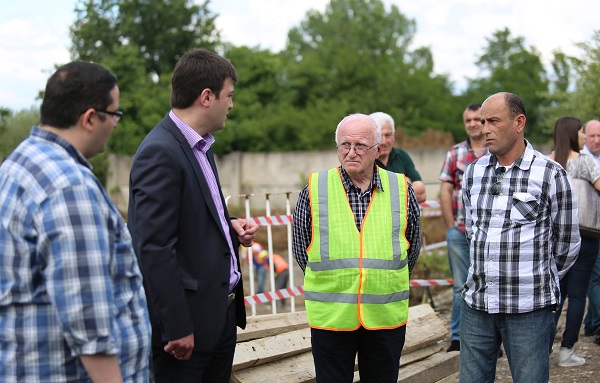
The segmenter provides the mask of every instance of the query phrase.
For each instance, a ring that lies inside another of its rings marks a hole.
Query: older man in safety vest
[[[352,382],[357,352],[361,382],[388,382],[397,381],[400,357],[405,338],[405,326],[408,314],[409,274],[417,260],[420,248],[419,206],[414,192],[404,175],[390,172],[376,166],[375,161],[380,154],[381,126],[372,118],[363,114],[353,114],[343,119],[338,125],[335,136],[340,167],[310,175],[308,184],[300,193],[293,217],[294,226],[293,247],[294,256],[305,273],[305,300],[308,322],[311,328],[312,345],[317,381]]]

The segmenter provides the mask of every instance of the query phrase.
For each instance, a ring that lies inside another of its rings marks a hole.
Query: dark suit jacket
[[[224,330],[229,290],[230,264],[230,250],[205,178],[191,148],[181,132],[168,115],[145,138],[134,156],[130,177],[128,225],[144,279],[153,331],[153,346],[162,348],[168,341],[181,338],[193,332],[195,336],[195,351],[209,351],[215,347]],[[237,324],[244,329],[246,322],[246,316],[243,301],[243,285],[241,279],[236,288]],[[237,259],[238,238],[230,223],[229,228]],[[208,151],[208,159],[218,180],[217,171],[212,153]],[[223,207],[225,202],[220,192]]]

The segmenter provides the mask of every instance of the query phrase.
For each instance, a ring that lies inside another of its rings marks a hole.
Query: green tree
[[[71,28],[72,45],[71,50],[72,58],[97,62],[107,67],[117,75],[121,92],[121,108],[126,115],[115,131],[109,142],[110,151],[125,154],[133,154],[143,138],[155,125],[169,109],[169,86],[171,73],[179,57],[189,49],[200,47],[215,50],[219,43],[219,35],[214,23],[216,16],[208,10],[208,0],[199,5],[190,0],[80,0],[76,6],[76,20]]]
[[[1,117],[0,124],[0,159],[9,155],[19,144],[21,142],[28,137],[32,127],[39,123],[39,107],[32,107],[29,109],[24,109],[17,112],[14,112],[7,108],[0,108],[0,113]]]
[[[543,117],[542,112],[549,102],[547,97],[549,88],[549,81],[539,53],[535,47],[526,47],[523,37],[512,37],[509,28],[494,32],[492,38],[487,38],[488,45],[476,64],[482,69],[486,76],[470,80],[466,93],[470,98],[482,100],[494,93],[506,91],[516,94],[521,97],[526,107],[527,113],[527,130],[526,135],[528,139],[535,143],[546,142],[550,132],[542,125]]]
[[[577,84],[576,89],[568,100],[567,107],[575,111],[575,115],[581,118],[584,122],[591,119],[598,119],[600,107],[600,83],[598,80],[600,77],[600,30],[596,30],[593,34],[591,40],[588,42],[578,44],[583,51],[582,59],[577,67]]]
[[[395,5],[390,6],[388,11],[381,0],[332,0],[323,13],[309,11],[304,21],[289,32],[287,49],[282,53],[284,66],[283,78],[287,81],[283,85],[291,91],[292,106],[309,111],[309,105],[323,104],[323,100],[336,101],[346,109],[334,108],[339,114],[333,118],[338,121],[346,114],[357,112],[369,113],[380,110],[391,114],[408,133],[417,133],[426,128],[447,129],[447,113],[458,105],[451,91],[451,85],[446,76],[433,75],[433,59],[429,48],[421,47],[411,51],[409,47],[416,31],[415,22],[403,15]],[[332,127],[316,119],[311,127],[316,131],[331,131]]]

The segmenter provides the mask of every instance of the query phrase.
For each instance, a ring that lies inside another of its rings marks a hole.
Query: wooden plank
[[[259,339],[255,339],[250,341],[237,344],[236,351],[234,356],[233,369],[235,371],[263,364],[305,352],[311,350],[311,338],[309,328],[293,331],[277,335]]]
[[[458,372],[457,372],[453,374],[435,382],[436,383],[457,383],[459,374]]]
[[[400,366],[405,366],[409,364],[413,363],[426,358],[438,352],[443,350],[444,346],[440,343],[435,343],[437,344],[430,345],[420,349],[415,349],[412,353],[407,353],[403,350],[400,361]]]
[[[446,322],[442,320],[429,304],[423,304],[421,305],[413,306],[409,308],[409,314],[406,332],[406,338],[403,353],[408,354],[418,349],[432,345],[445,338],[448,333]]]
[[[308,327],[305,310],[300,312],[264,315],[252,317],[248,317],[246,329],[244,330],[238,328],[237,335],[237,341],[238,343],[260,338],[271,336]]]
[[[310,350],[310,330],[307,326],[305,312],[250,317],[247,329],[238,331],[239,336],[234,361],[234,371],[231,382],[244,383],[307,382],[311,382],[315,380],[314,364]],[[406,340],[401,361],[402,371],[410,365],[426,362],[432,354],[443,350],[443,346],[439,341],[445,338],[448,332],[446,324],[428,304],[409,307],[409,316]],[[437,367],[427,367],[435,371]],[[358,381],[358,372],[354,380]],[[441,364],[448,363],[442,359]],[[359,368],[355,363],[355,371]]]
[[[248,369],[233,372],[231,381],[235,383],[269,383],[292,382],[315,382],[316,374],[315,374],[313,358],[311,352],[307,352],[302,354],[297,355],[267,364],[265,364]]]
[[[399,378],[398,383],[427,383],[436,382],[449,376],[457,372],[459,368],[459,352],[453,352],[447,353],[437,353],[426,359],[400,368]]]

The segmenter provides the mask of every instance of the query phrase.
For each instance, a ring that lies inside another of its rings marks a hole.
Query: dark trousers
[[[230,382],[234,354],[236,342],[236,314],[235,301],[229,305],[227,312],[227,318],[220,319],[215,317],[215,320],[221,320],[225,319],[227,324],[222,335],[222,340],[215,349],[208,352],[193,352],[191,357],[188,361],[179,360],[167,353],[162,349],[153,348],[153,356],[155,383],[226,383]]]
[[[338,383],[353,382],[355,360],[357,353],[360,378],[361,383],[388,383],[397,382],[401,352],[405,341],[406,325],[398,328],[389,330],[367,330],[362,327],[354,331],[334,331],[315,329],[311,329],[312,343],[312,352],[315,366],[317,383],[332,382]]]
[[[561,297],[561,301],[555,314],[555,323],[557,323],[561,313],[563,304],[567,296],[569,301],[567,309],[565,329],[563,333],[563,338],[561,342],[561,347],[572,348],[577,341],[584,315],[589,281],[598,255],[599,247],[599,243],[598,239],[581,236],[581,245],[578,257],[576,261],[560,282]]]

